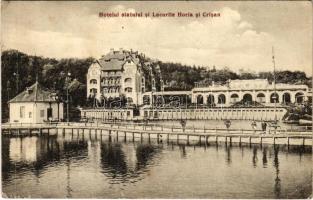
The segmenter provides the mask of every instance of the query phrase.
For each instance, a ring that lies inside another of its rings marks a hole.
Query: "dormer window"
[[[33,92],[33,89],[29,88],[27,88],[27,93],[30,94]]]

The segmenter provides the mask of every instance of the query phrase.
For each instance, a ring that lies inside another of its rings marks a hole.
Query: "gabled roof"
[[[105,71],[118,70],[122,70],[123,66],[125,62],[124,60],[122,61],[115,59],[111,59],[110,61],[106,61],[103,59],[99,59],[98,62],[101,67],[102,70]]]
[[[45,89],[37,82],[31,86],[27,88],[22,92],[20,93],[15,97],[9,101],[9,103],[22,102],[56,102],[55,98],[53,97],[54,93]]]

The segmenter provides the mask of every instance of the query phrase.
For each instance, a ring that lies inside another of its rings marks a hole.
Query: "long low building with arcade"
[[[265,106],[273,106],[282,104],[297,103],[302,103],[310,98],[310,92],[309,87],[305,85],[280,84],[269,83],[268,79],[255,79],[251,80],[230,80],[224,85],[215,85],[214,83],[208,86],[198,85],[192,90],[192,102],[198,104],[203,104],[215,106],[231,106],[240,102],[244,104],[250,102],[256,102],[261,104]]]

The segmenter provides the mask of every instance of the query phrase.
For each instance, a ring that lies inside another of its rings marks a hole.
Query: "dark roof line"
[[[55,98],[51,97],[55,94],[54,93],[46,89],[45,89],[36,81],[33,85],[27,88],[12,99],[8,102],[10,103],[23,102],[56,102]]]

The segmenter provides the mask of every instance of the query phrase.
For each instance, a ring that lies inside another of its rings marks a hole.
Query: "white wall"
[[[133,99],[133,103],[138,104],[138,98],[142,97],[141,96],[141,91],[140,86],[141,84],[139,76],[137,69],[137,66],[132,62],[128,63],[127,62],[124,66],[124,70],[125,70],[122,77],[122,91],[125,95],[126,97],[130,97]],[[131,84],[125,84],[125,79],[127,78],[131,78],[132,80]],[[125,92],[125,88],[127,87],[131,87],[132,88],[132,92],[131,93]],[[138,93],[138,97],[137,95]]]
[[[17,103],[10,103],[10,123],[41,123],[47,120],[47,108],[51,107],[50,106],[49,103],[45,103],[39,102],[36,103],[32,102],[19,102]],[[51,103],[52,113],[52,119],[57,119],[58,117],[57,115],[58,111],[58,104],[56,103]],[[63,105],[63,103],[59,103],[59,117],[60,120],[64,118]],[[23,118],[20,117],[20,109],[21,105],[25,107],[25,114]],[[40,115],[40,111],[44,109],[44,115],[42,118]],[[29,115],[30,111],[32,113],[30,118]]]
[[[87,75],[87,98],[89,97],[90,93],[90,89],[94,88],[97,89],[96,99],[97,98],[99,99],[101,95],[100,87],[101,83],[100,81],[101,69],[98,63],[94,63],[89,67]],[[97,80],[97,84],[90,84],[90,80],[92,79],[96,79]]]
[[[23,103],[10,103],[9,107],[10,111],[10,123],[16,123],[14,122],[23,123],[34,123],[35,117],[33,103],[31,102],[27,102]],[[24,106],[25,108],[24,116],[22,119],[20,116],[20,107],[21,107]],[[29,117],[29,113],[31,113],[31,117]]]

